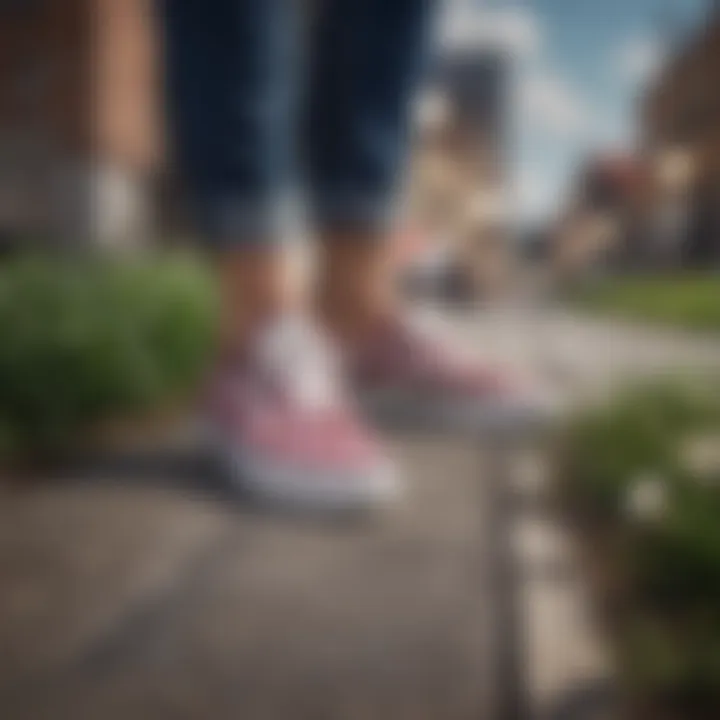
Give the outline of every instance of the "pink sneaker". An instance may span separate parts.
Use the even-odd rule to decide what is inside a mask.
[[[502,368],[481,365],[477,360],[464,356],[446,340],[416,324],[399,319],[385,325],[356,356],[355,377],[360,397],[370,416],[381,424],[441,429],[518,429],[537,425],[555,416],[556,405],[529,383]]]
[[[228,364],[219,371],[211,387],[209,407],[212,437],[221,461],[228,470],[233,482],[257,500],[315,510],[348,510],[365,509],[392,498],[399,491],[392,467],[382,454],[378,445],[362,425],[342,389],[331,349],[318,332],[302,319],[284,318],[273,323],[260,333],[241,362]]]

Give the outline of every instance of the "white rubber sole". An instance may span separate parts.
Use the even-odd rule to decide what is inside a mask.
[[[283,465],[264,458],[257,457],[247,450],[215,442],[213,451],[222,473],[235,488],[252,501],[263,505],[312,512],[343,512],[368,511],[386,506],[397,501],[402,493],[402,487],[395,466],[386,459],[369,468],[355,471],[321,471],[314,469]]]

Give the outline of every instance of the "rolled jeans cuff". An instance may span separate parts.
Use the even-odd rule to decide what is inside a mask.
[[[378,198],[364,194],[346,194],[344,195],[328,195],[316,199],[312,206],[312,220],[316,228],[323,234],[348,232],[353,234],[374,235],[380,236],[391,228],[395,218],[394,203],[388,201],[387,193]]]
[[[201,212],[201,222],[206,240],[213,249],[231,249],[235,247],[259,247],[282,244],[287,236],[286,207],[283,198],[264,198],[249,200],[235,200],[214,199],[203,202]]]

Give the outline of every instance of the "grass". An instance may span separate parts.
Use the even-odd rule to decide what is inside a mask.
[[[720,332],[720,274],[690,274],[675,276],[628,278],[607,280],[581,293],[577,299],[580,306],[594,312],[664,325],[688,330]]]

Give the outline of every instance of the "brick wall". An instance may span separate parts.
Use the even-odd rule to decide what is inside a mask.
[[[132,215],[147,198],[147,182],[157,168],[162,155],[154,30],[152,23],[152,0],[20,0],[0,4],[0,226],[15,225],[21,230],[45,230],[50,234],[91,235],[114,229],[104,221],[113,216],[118,223],[134,227]]]
[[[691,161],[692,170],[681,198],[690,212],[690,225],[684,247],[688,254],[700,258],[720,258],[720,144],[720,94],[716,91],[720,84],[720,14],[715,14],[668,65],[647,98],[643,109],[644,129],[647,150],[659,158],[675,149],[681,149]],[[660,186],[656,206],[661,209],[668,204],[667,192]]]
[[[93,55],[95,59],[92,80],[92,93],[94,108],[94,141],[97,153],[114,162],[142,170],[150,170],[156,167],[161,153],[161,134],[159,130],[159,96],[156,67],[156,36],[154,30],[152,7],[153,0],[93,0]]]

